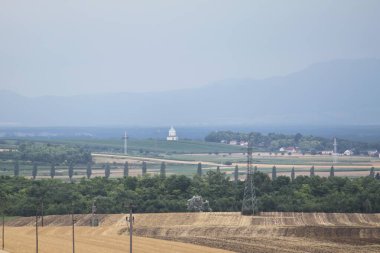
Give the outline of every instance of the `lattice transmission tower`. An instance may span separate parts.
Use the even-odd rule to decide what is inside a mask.
[[[334,136],[334,141],[333,148],[334,146],[333,153],[333,162],[335,165],[338,161],[338,155],[337,146],[338,146],[336,138]]]
[[[127,148],[128,148],[127,144],[128,138],[127,133],[126,131],[123,138],[122,138],[124,141],[124,155],[127,155],[127,150],[128,152]]]
[[[253,178],[254,173],[252,169],[252,148],[253,144],[251,140],[248,141],[247,154],[247,171],[245,185],[244,190],[244,194],[241,214],[244,215],[255,215],[257,212],[257,204],[256,193],[254,183],[254,176]]]

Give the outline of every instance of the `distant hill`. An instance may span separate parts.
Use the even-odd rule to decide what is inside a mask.
[[[126,93],[62,97],[58,96],[26,97],[7,91],[0,91],[0,125],[35,126],[102,126],[167,125],[204,125],[247,124],[333,124],[348,125],[380,124],[380,108],[379,104],[380,84],[380,60],[374,59],[365,59],[361,60],[339,60],[316,64],[296,73],[261,80],[241,79],[220,81],[202,88],[183,90],[148,93]]]

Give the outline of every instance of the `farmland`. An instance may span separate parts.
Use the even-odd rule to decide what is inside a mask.
[[[8,141],[11,146],[19,149],[21,159],[0,159],[0,175],[3,182],[0,186],[9,200],[4,206],[6,214],[12,216],[30,216],[38,212],[43,197],[45,212],[45,227],[40,229],[40,252],[70,252],[70,218],[66,215],[73,208],[77,214],[76,232],[77,248],[79,252],[124,252],[128,247],[128,233],[124,215],[118,213],[126,211],[124,201],[131,201],[136,204],[135,243],[135,252],[230,252],[258,252],[271,253],[278,252],[309,253],[339,252],[380,252],[380,225],[378,189],[380,180],[375,176],[380,166],[379,158],[364,156],[339,156],[335,163],[331,155],[323,155],[276,153],[255,150],[252,161],[258,172],[254,175],[260,216],[248,217],[239,215],[244,184],[246,163],[246,148],[236,145],[190,141],[169,142],[160,140],[130,140],[128,155],[122,154],[122,140],[58,140]],[[12,252],[32,252],[34,240],[34,219],[29,217],[7,218],[7,251]],[[201,195],[208,200],[214,213],[185,213],[187,200],[195,195]],[[108,214],[99,214],[100,226],[95,228],[90,227],[88,212],[95,201],[99,212]],[[28,153],[38,161],[37,180],[29,180],[36,162],[29,158]],[[16,163],[19,168],[19,177],[5,177],[13,175]],[[142,175],[142,163],[147,163],[147,175]],[[91,164],[91,178],[85,180],[87,169]],[[163,162],[166,167],[165,177],[159,173]],[[105,179],[105,165],[110,167],[110,176]],[[124,164],[128,162],[128,177],[124,177]],[[54,164],[56,178],[51,181],[51,169]],[[69,165],[73,166],[73,178],[69,179]],[[196,176],[198,163],[202,164],[202,172]],[[240,169],[236,174],[239,180],[234,181],[235,165]],[[312,165],[316,176],[309,176]],[[295,178],[290,180],[292,168],[295,172]],[[330,177],[332,164],[335,175]],[[272,178],[274,165],[277,176]],[[368,178],[372,166],[374,174]]]
[[[338,162],[334,164],[331,156],[313,155],[281,155],[277,156],[266,153],[255,153],[253,156],[253,166],[257,166],[258,170],[267,174],[271,174],[273,166],[276,166],[279,175],[284,175],[289,176],[293,167],[295,168],[296,175],[309,175],[311,166],[315,166],[315,174],[325,177],[328,176],[332,165],[334,165],[336,176],[359,177],[368,175],[371,167],[380,168],[380,160],[376,158],[358,156],[346,157],[339,157]],[[93,158],[96,163],[111,163],[115,162],[119,166],[120,170],[125,161],[136,164],[134,173],[138,175],[140,173],[140,165],[142,161],[149,161],[152,174],[158,173],[160,163],[164,161],[167,165],[167,174],[177,174],[190,176],[196,174],[196,166],[198,162],[201,162],[205,170],[214,170],[219,166],[221,171],[232,177],[233,172],[236,165],[242,168],[246,168],[246,155],[243,153],[236,153],[232,154],[224,153],[216,154],[188,154],[166,155],[159,158],[125,156],[121,155],[93,154]],[[229,161],[232,165],[226,165]]]
[[[141,175],[142,162],[146,162],[148,166],[147,170],[148,174],[158,174],[162,162],[166,163],[166,174],[185,175],[191,177],[196,173],[197,165],[200,161],[205,171],[214,170],[219,166],[221,171],[231,176],[236,165],[243,169],[246,165],[246,148],[242,146],[200,141],[182,140],[175,142],[170,142],[160,139],[129,139],[128,144],[128,157],[122,154],[123,143],[122,139],[66,139],[21,138],[17,139],[2,139],[1,147],[19,150],[16,152],[0,152],[0,175],[13,175],[16,160],[19,166],[19,176],[31,177],[34,163],[38,165],[37,178],[49,178],[53,163],[55,167],[55,178],[68,180],[68,169],[71,163],[74,169],[72,178],[77,179],[85,177],[88,163],[92,162],[92,176],[104,176],[104,164],[109,163],[111,170],[110,178],[115,178],[123,176],[123,166],[127,160],[130,165],[130,175],[134,176]],[[257,166],[258,170],[267,174],[271,174],[272,167],[276,166],[279,175],[289,175],[294,166],[296,175],[308,175],[311,167],[315,166],[315,175],[328,176],[331,166],[334,165],[336,176],[346,176],[351,178],[369,175],[370,167],[380,168],[380,159],[376,157],[362,156],[339,156],[335,164],[331,155],[274,153],[256,150],[253,154],[253,166]]]
[[[117,228],[108,227],[96,228],[81,227],[76,229],[76,251],[86,253],[98,252],[99,253],[120,253],[129,251],[129,238],[117,234]],[[164,253],[174,253],[178,252],[189,253],[203,252],[208,253],[227,253],[229,251],[196,245],[141,237],[135,237],[134,242],[134,252],[147,253],[153,252]],[[39,252],[44,253],[54,253],[71,252],[71,227],[65,226],[60,227],[52,227],[40,228]],[[6,250],[11,253],[30,253],[35,252],[35,245],[34,228],[20,227],[6,228],[7,243]]]
[[[130,155],[126,156],[119,154],[93,153],[92,157],[94,164],[92,167],[93,172],[93,176],[104,176],[104,168],[101,166],[105,163],[110,163],[111,167],[111,177],[123,177],[123,165],[127,160],[130,164],[130,175],[136,176],[141,174],[141,165],[144,160],[148,163],[148,173],[153,175],[159,173],[160,165],[163,160],[167,165],[166,171],[168,175],[175,174],[180,175],[193,176],[196,172],[197,163],[201,162],[205,171],[210,170],[214,170],[219,166],[222,172],[224,172],[228,175],[232,175],[235,166],[237,165],[241,168],[245,168],[246,164],[246,156],[244,153],[192,154],[167,154],[158,156],[144,155]],[[308,175],[311,166],[315,166],[316,175],[324,176],[328,176],[331,166],[334,165],[336,176],[343,176],[352,177],[367,176],[371,167],[380,168],[380,159],[360,156],[344,157],[339,157],[338,163],[333,164],[331,156],[312,155],[292,155],[276,156],[263,153],[255,153],[253,157],[253,166],[257,166],[259,171],[270,174],[273,166],[276,166],[279,175],[285,175],[290,176],[291,169],[294,167],[297,175]],[[12,161],[0,160],[0,175],[13,175],[13,170],[14,164]],[[20,162],[20,176],[31,177],[31,173],[33,165],[29,162]],[[38,178],[49,178],[51,165],[47,164],[40,164],[38,167]],[[63,164],[56,166],[56,178],[60,178],[68,180],[68,166]],[[74,178],[81,178],[86,176],[86,164],[75,164]],[[231,165],[225,164],[231,161]]]
[[[156,252],[226,252],[201,247],[205,246],[238,252],[254,252],[263,253],[286,252],[300,253],[305,252],[317,253],[353,252],[357,253],[380,252],[380,214],[308,213],[289,213],[265,212],[258,216],[242,216],[238,213],[221,213],[178,213],[156,214],[136,214],[134,227],[136,252],[148,252],[154,247]],[[116,214],[114,215],[98,215],[100,226],[96,228],[87,227],[90,223],[90,215],[76,215],[77,220],[76,231],[78,243],[78,251],[83,252],[120,252],[128,247],[128,233],[124,214]],[[45,221],[45,228],[40,228],[41,252],[70,252],[70,216],[46,216]],[[14,219],[7,223],[8,242],[7,246],[10,252],[33,252],[34,240],[34,217]],[[196,244],[197,245],[179,244],[172,241]],[[10,239],[17,234],[22,240]],[[49,251],[43,251],[44,247]],[[58,249],[62,251],[53,251]]]
[[[173,142],[169,142],[161,139],[128,139],[128,151],[133,154],[156,153],[198,153],[221,152],[242,152],[245,150],[243,147],[202,141],[190,140],[181,140]],[[106,152],[121,153],[123,150],[123,139],[94,139],[90,138],[82,139],[43,139],[33,138],[29,139],[17,139],[17,140],[38,142],[45,143],[50,143],[70,145],[76,145],[90,148],[92,150],[101,150]]]

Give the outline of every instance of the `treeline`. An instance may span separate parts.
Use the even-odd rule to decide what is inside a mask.
[[[76,182],[67,183],[56,179],[31,180],[19,177],[0,177],[0,208],[5,209],[6,215],[21,216],[28,216],[35,215],[43,202],[45,214],[66,214],[71,212],[80,213],[91,213],[91,204],[95,201],[99,213],[117,213],[126,212],[128,204],[132,202],[136,207],[136,212],[187,212],[186,202],[194,195],[199,195],[208,200],[212,211],[240,211],[243,196],[244,182],[235,180],[230,180],[225,174],[218,171],[208,171],[204,176],[197,175],[192,178],[184,176],[173,175],[168,177],[164,175],[158,176],[126,177],[111,180],[103,177],[98,177],[91,179],[82,179]],[[279,176],[272,180],[267,175],[257,171],[254,176],[259,211],[293,211],[316,212],[380,212],[380,180],[373,177],[364,177],[353,179],[332,176],[328,178],[322,178],[318,176],[299,176],[294,179],[284,176]]]
[[[215,131],[210,133],[205,137],[205,141],[210,142],[224,142],[228,143],[233,140],[238,142],[251,140],[254,147],[261,148],[268,151],[277,152],[282,147],[299,147],[302,152],[318,152],[326,150],[333,150],[333,140],[328,138],[316,137],[311,135],[305,136],[299,133],[294,135],[290,135],[271,133],[265,135],[257,132],[245,133],[229,131]],[[365,153],[369,150],[380,150],[380,143],[366,143],[341,139],[337,139],[338,143],[338,152],[342,153],[348,149],[352,150],[357,154]]]
[[[17,150],[6,152],[0,152],[0,159],[4,160],[23,161],[29,161],[35,163],[40,163],[57,165],[64,164],[86,164],[91,162],[91,153],[88,149],[74,145],[56,144],[45,143],[41,143],[29,141],[19,142],[16,144]]]

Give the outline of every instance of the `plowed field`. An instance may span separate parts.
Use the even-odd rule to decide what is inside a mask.
[[[137,252],[148,252],[150,247],[154,247],[154,252],[215,252],[208,248],[191,248],[198,246],[185,244],[176,248],[176,244],[167,244],[175,241],[189,243],[238,252],[272,253],[277,252],[344,253],[355,253],[380,252],[380,214],[292,213],[263,213],[259,216],[242,216],[238,213],[169,213],[165,214],[135,214],[134,232],[138,237],[136,241]],[[114,215],[97,215],[101,226],[97,228],[89,228],[90,220],[90,215],[78,215],[77,230],[79,243],[77,252],[119,252],[117,246],[127,247],[128,241],[128,231],[125,220],[125,215],[121,214]],[[44,221],[46,226],[42,229],[41,240],[50,240],[52,247],[66,244],[67,252],[70,252],[70,231],[70,216],[47,216]],[[34,218],[19,218],[8,223],[7,226],[21,226],[21,228],[13,228],[15,236],[21,234],[30,238],[27,243],[33,247],[34,229],[30,227],[34,225]],[[14,245],[20,244],[20,240],[15,240]],[[12,251],[16,252],[33,252],[31,251]],[[164,240],[153,240],[149,238],[162,239]],[[143,245],[148,248],[144,250]],[[86,251],[88,247],[91,251]],[[142,245],[138,248],[140,242]]]

